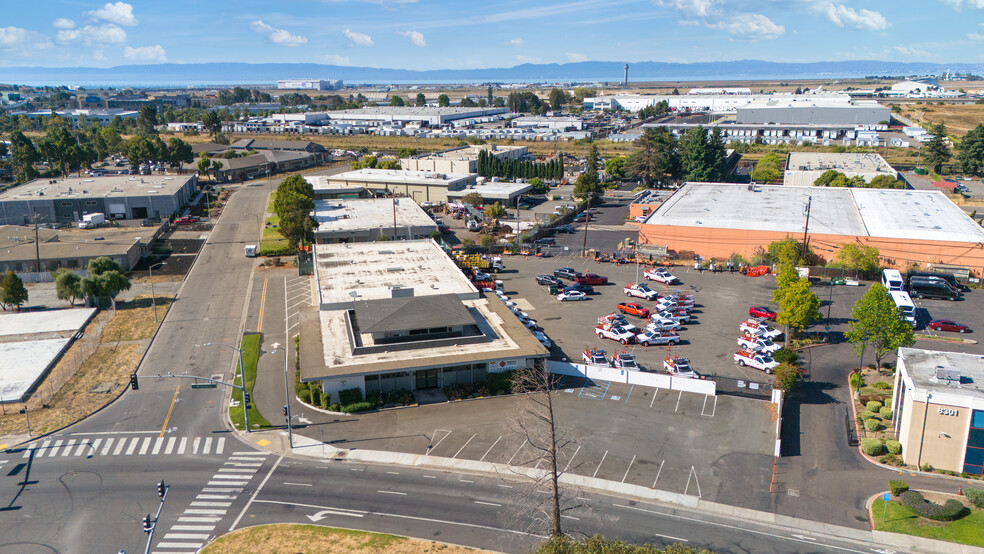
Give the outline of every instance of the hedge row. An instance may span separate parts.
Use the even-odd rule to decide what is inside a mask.
[[[885,420],[891,420],[893,416],[893,412],[891,408],[887,407],[882,407],[879,411],[880,417]]]
[[[355,402],[357,403],[348,404],[341,407],[341,413],[355,413],[367,411],[375,409],[375,404],[370,402]]]
[[[971,502],[974,506],[980,509],[984,509],[984,490],[971,488],[966,488],[968,489],[963,489],[963,493]]]
[[[261,257],[272,257],[293,255],[297,253],[296,249],[289,246],[283,246],[279,247],[269,247],[261,248],[258,254]]]
[[[936,521],[953,521],[962,517],[968,512],[967,508],[960,502],[954,499],[950,499],[944,504],[940,504],[926,500],[920,492],[909,490],[902,493],[900,497],[903,505],[912,512],[922,517]]]
[[[345,405],[360,403],[363,401],[363,396],[362,389],[358,387],[350,388],[351,389],[340,390],[338,394],[338,400],[340,404]]]

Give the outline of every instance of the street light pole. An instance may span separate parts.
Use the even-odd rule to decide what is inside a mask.
[[[293,448],[292,435],[290,401],[289,391],[288,370],[287,348],[284,346],[282,347],[279,343],[275,343],[272,345],[274,354],[278,349],[282,350],[284,359],[284,371],[285,393],[285,414],[288,433],[289,444],[290,448]]]
[[[156,311],[156,296],[154,288],[153,274],[152,271],[155,266],[161,266],[166,265],[166,262],[158,262],[160,263],[149,265],[150,281],[152,289],[152,305],[154,314],[155,326],[158,322],[158,319]]]
[[[205,343],[204,346],[211,346],[215,345],[230,348],[238,352],[239,358],[239,374],[242,381],[242,388],[240,389],[242,394],[242,402],[244,413],[244,421],[246,433],[250,433],[250,429],[248,417],[248,408],[244,366],[243,361],[243,356],[241,348],[236,347],[222,343]],[[235,379],[233,379],[233,383],[235,383]]]

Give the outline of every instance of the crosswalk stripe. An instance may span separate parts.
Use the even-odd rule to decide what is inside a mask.
[[[267,456],[270,454],[266,452],[256,451],[233,451],[233,456]]]
[[[228,507],[232,505],[232,502],[222,502],[200,501],[194,501],[190,503],[190,506],[201,507]]]
[[[216,450],[216,454],[222,454],[224,449],[225,441],[225,437],[219,437],[217,443]]]
[[[86,450],[90,447],[90,442],[86,439],[81,441],[78,446],[75,452],[74,456],[80,456]]]
[[[113,453],[114,456],[119,455],[120,455],[124,448],[126,444],[127,440],[127,438],[121,438],[119,443],[118,443],[116,448]]]
[[[127,449],[125,455],[128,456],[132,455],[136,449],[140,441],[140,439],[139,438],[135,438],[131,440],[130,445]]]
[[[196,549],[204,544],[204,542],[196,543],[180,543],[166,542],[162,542],[157,544],[157,548],[192,548]]]
[[[24,451],[23,458],[29,458],[38,448],[37,444],[32,444],[29,448]],[[51,441],[45,441],[39,448],[45,448]]]
[[[150,445],[151,441],[151,437],[145,437],[140,448],[139,455],[144,455],[148,452]]]
[[[216,523],[220,522],[222,518],[214,516],[209,517],[197,516],[184,516],[178,518],[178,522],[203,523]]]
[[[236,486],[245,487],[248,483],[248,481],[209,481],[206,485],[213,486],[224,486],[222,485],[228,486],[232,485]]]
[[[108,438],[100,454],[100,455],[104,456],[108,454],[114,442],[115,438]]]
[[[178,453],[179,455],[183,455],[185,453],[187,444],[187,437],[182,437],[178,447]]]
[[[196,496],[196,499],[207,500],[235,500],[238,495],[230,495],[208,494],[200,494]]]
[[[260,463],[261,465],[265,462],[265,458],[248,457],[236,456],[232,456],[228,459],[230,462],[247,463]]]
[[[192,450],[192,454],[198,454],[199,447],[201,442],[201,437],[195,437],[193,440]]]
[[[236,475],[221,474],[217,474],[212,477],[213,480],[225,479],[234,480],[238,480],[249,479],[251,474],[250,475],[234,474]]]
[[[237,493],[237,494],[243,490],[242,488],[211,487],[206,487],[202,489],[202,493]],[[222,485],[228,485],[231,483],[222,483]]]
[[[75,439],[71,439],[67,441],[67,442],[64,446],[64,448],[62,452],[62,456],[67,456],[71,455],[72,448],[75,444]]]
[[[98,438],[93,441],[92,446],[92,452],[94,456],[99,450],[98,450],[103,440],[102,438]]]
[[[207,540],[209,536],[208,534],[175,533],[168,533],[164,535],[164,540]]]
[[[212,438],[208,436],[205,440],[203,448],[203,454],[210,454],[211,447],[212,443]]]
[[[58,454],[57,453],[60,446],[63,442],[62,440],[56,440],[55,442],[49,451],[49,457],[54,457]]]
[[[170,530],[177,531],[210,531],[214,529],[216,525],[173,525]]]
[[[228,468],[224,467],[218,469],[218,472],[223,473],[240,473],[246,475],[252,475],[256,472],[256,468]]]
[[[226,514],[227,510],[213,509],[199,509],[189,508],[184,511],[183,514],[196,515],[217,515],[221,516]]]
[[[165,449],[165,455],[170,455],[172,452],[176,441],[176,437],[169,437],[167,443],[167,445]]]
[[[158,437],[154,443],[154,445],[152,451],[152,455],[158,455],[164,442],[164,441],[163,437]]]

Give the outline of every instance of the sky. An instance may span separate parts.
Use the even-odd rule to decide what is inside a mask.
[[[679,63],[749,59],[783,62],[865,60],[984,63],[984,0],[491,0],[137,0],[130,2],[95,2],[83,0],[0,0],[0,66],[105,67],[129,64],[227,62],[301,62],[408,69],[447,69],[509,67],[525,63],[564,63],[584,61],[666,61]]]

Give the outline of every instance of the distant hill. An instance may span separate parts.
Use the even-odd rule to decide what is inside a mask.
[[[618,82],[622,80],[624,62],[587,61],[562,64],[525,64],[503,68],[418,70],[342,66],[302,63],[275,63],[257,64],[222,62],[218,63],[130,65],[101,68],[78,68],[16,67],[0,68],[0,82],[12,84],[55,84],[93,86],[115,86],[259,84],[272,83],[279,79],[302,78],[342,79],[348,83],[507,82],[601,81]],[[914,75],[939,74],[947,71],[984,73],[984,64],[946,64],[865,60],[832,62],[782,63],[753,60],[740,60],[725,62],[674,63],[664,62],[629,62],[629,82],[681,80],[728,80],[832,78],[854,78],[875,75]]]

